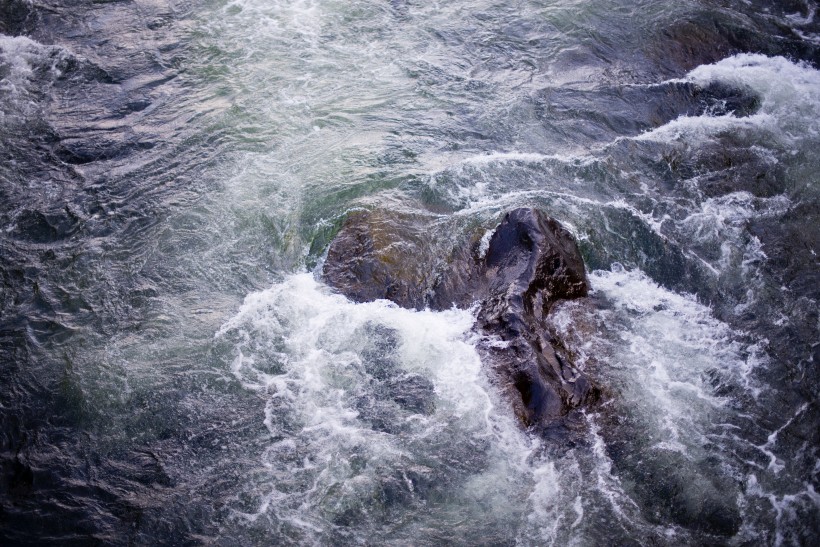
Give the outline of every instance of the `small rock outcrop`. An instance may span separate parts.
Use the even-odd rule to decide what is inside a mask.
[[[559,223],[539,210],[518,209],[506,215],[492,236],[486,255],[477,268],[489,286],[482,297],[476,325],[482,332],[500,339],[504,343],[490,345],[485,350],[498,373],[507,379],[505,387],[515,389],[521,398],[511,397],[517,413],[526,425],[539,427],[554,424],[570,410],[596,396],[586,377],[575,368],[559,342],[550,335],[544,321],[551,308],[557,301],[585,297],[589,291],[583,261],[573,238]]]
[[[537,429],[546,429],[563,425],[573,409],[598,398],[597,391],[582,372],[575,368],[561,343],[549,333],[545,320],[555,302],[587,296],[588,285],[583,262],[572,235],[556,221],[537,209],[522,208],[507,213],[491,236],[486,252],[482,253],[477,235],[463,245],[456,244],[447,260],[430,256],[428,227],[406,220],[384,224],[385,216],[372,212],[359,212],[350,216],[330,246],[323,271],[325,281],[354,301],[368,301],[383,298],[409,308],[447,309],[453,306],[465,308],[478,303],[476,329],[484,337],[479,349],[490,364],[502,391],[506,393],[523,425]]]
[[[392,301],[402,307],[420,309],[424,308],[426,288],[431,284],[432,265],[426,244],[425,224],[422,219],[379,211],[358,210],[349,214],[342,228],[331,243],[323,269],[323,280],[353,301],[362,302],[384,299]]]

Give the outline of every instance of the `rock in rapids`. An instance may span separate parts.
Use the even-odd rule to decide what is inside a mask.
[[[410,219],[387,219],[385,213],[377,211],[357,212],[350,215],[330,245],[323,268],[324,281],[352,300],[360,302],[386,298],[403,307],[442,310],[453,306],[465,308],[478,303],[476,330],[483,335],[479,349],[491,367],[501,389],[509,398],[516,414],[525,426],[542,431],[572,424],[573,410],[598,399],[598,393],[586,376],[573,365],[561,342],[550,335],[544,321],[554,304],[560,300],[585,297],[589,290],[583,262],[574,239],[566,229],[542,211],[530,208],[520,208],[507,213],[493,233],[486,249],[481,249],[480,238],[475,235],[445,258],[430,256],[425,226]]]

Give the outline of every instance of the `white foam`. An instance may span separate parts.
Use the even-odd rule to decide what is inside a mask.
[[[261,2],[257,0],[233,0],[224,6],[223,11],[228,15],[227,20],[242,20],[246,18],[253,18],[255,26],[259,26],[272,33],[290,33],[314,41],[320,36],[323,20],[323,15],[320,4],[313,0],[299,0],[284,2],[280,1],[270,2]],[[241,12],[245,12],[247,15],[236,16]]]
[[[668,142],[678,141],[697,142],[710,139],[728,131],[749,131],[766,130],[789,145],[808,136],[817,137],[820,132],[820,73],[807,64],[792,62],[782,57],[769,57],[759,54],[737,54],[713,64],[699,66],[687,74],[684,78],[667,82],[688,82],[706,86],[713,83],[720,83],[747,90],[759,97],[760,107],[757,113],[746,117],[738,117],[732,114],[713,116],[706,114],[699,116],[682,116],[658,128],[639,135],[634,139]]]
[[[217,332],[216,339],[234,349],[231,371],[244,387],[265,396],[264,422],[271,435],[271,442],[260,458],[270,480],[257,485],[262,494],[256,510],[240,516],[253,520],[263,513],[296,526],[309,536],[315,528],[329,530],[325,517],[369,502],[388,478],[401,477],[408,497],[420,495],[413,478],[420,474],[454,474],[452,458],[462,445],[469,447],[463,456],[486,461],[486,465],[472,473],[458,495],[474,502],[456,504],[457,511],[483,511],[481,503],[491,508],[496,518],[519,511],[527,496],[528,459],[533,449],[532,441],[519,430],[510,412],[497,407],[494,393],[487,385],[471,332],[474,319],[472,312],[454,309],[442,312],[406,310],[386,301],[356,304],[329,290],[307,273],[291,277],[267,290],[248,295],[238,313]],[[431,380],[435,390],[435,411],[431,414],[405,413],[392,431],[373,426],[355,404],[363,397],[381,397],[375,387],[380,381],[369,372],[361,349],[381,336],[373,325],[392,331],[398,345],[381,358],[394,360],[398,367],[389,377],[413,372]],[[435,461],[439,467],[428,468]]]
[[[601,372],[613,386],[619,386],[619,397],[627,401],[639,401],[640,419],[646,422],[648,440],[654,450],[672,450],[687,456],[705,442],[714,422],[722,415],[727,400],[716,394],[710,378],[740,386],[754,396],[759,393],[752,372],[765,360],[761,345],[748,345],[729,326],[714,318],[709,308],[697,302],[694,296],[674,293],[659,286],[639,270],[628,271],[616,263],[611,271],[595,271],[590,276],[593,294],[608,301],[611,306],[594,312],[594,316],[585,318],[574,315],[578,311],[571,306],[560,308],[552,322],[565,339],[579,352],[581,364],[593,357],[607,366]],[[573,330],[591,322],[595,331],[581,334]]]
[[[511,162],[538,163],[547,161],[552,159],[556,159],[558,156],[547,155],[538,153],[510,152],[491,152],[491,153],[472,155],[463,159],[460,163],[472,165],[487,165],[497,163]]]
[[[613,470],[612,462],[607,453],[605,443],[600,434],[600,429],[594,418],[589,419],[590,431],[593,441],[593,457],[596,464],[594,470],[597,488],[608,502],[614,513],[621,522],[636,521],[635,514],[638,508],[635,503],[624,491],[620,480]]]
[[[737,263],[742,267],[743,273],[748,275],[752,273],[749,269],[751,264],[760,262],[766,258],[761,245],[757,238],[747,236],[747,224],[749,220],[779,216],[785,213],[792,205],[792,201],[784,194],[768,198],[757,197],[748,192],[733,192],[725,195],[706,199],[701,202],[699,210],[695,210],[686,217],[677,222],[676,229],[686,236],[689,241],[707,244],[722,241],[721,255],[719,259],[707,262],[715,271],[724,272]],[[745,239],[749,240],[744,244],[738,244]]]
[[[556,504],[556,500],[562,498],[561,493],[563,478],[553,462],[546,462],[536,469],[534,475],[535,487],[529,499],[533,509],[528,516],[528,525],[538,532],[538,539],[545,544],[552,544],[557,540],[560,527],[564,518],[564,508]]]
[[[23,36],[17,36],[13,37],[0,35],[0,65],[5,65],[7,71],[4,77],[0,82],[0,92],[6,93],[13,101],[29,101],[29,97],[31,84],[37,69],[45,69],[55,78],[61,75],[61,65],[70,55],[68,51],[59,46],[45,45]]]
[[[715,137],[723,133],[754,130],[761,128],[772,130],[776,128],[776,121],[770,114],[755,114],[751,116],[740,118],[729,114],[720,116],[681,116],[657,128],[631,138],[636,141],[677,142],[681,141],[699,143],[711,141]]]
[[[12,129],[16,127],[24,126],[41,117],[44,106],[44,97],[48,97],[48,92],[55,79],[61,75],[66,61],[72,56],[67,50],[59,46],[51,46],[42,44],[23,36],[10,37],[0,34],[0,72],[3,76],[0,80],[0,128]]]

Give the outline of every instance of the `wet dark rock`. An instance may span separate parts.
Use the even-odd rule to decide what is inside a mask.
[[[542,427],[554,423],[571,409],[596,398],[595,391],[585,376],[572,365],[568,355],[548,332],[544,320],[554,304],[560,300],[579,298],[587,295],[588,285],[582,259],[572,236],[556,221],[540,211],[532,209],[518,209],[506,215],[492,237],[481,270],[489,286],[478,315],[477,324],[481,331],[500,340],[501,344],[489,345],[482,350],[490,356],[496,370],[504,380],[503,385],[514,388],[519,397],[512,396],[516,412],[526,425]]]
[[[454,304],[465,304],[478,300],[491,300],[496,307],[508,299],[516,308],[517,313],[525,312],[541,318],[557,300],[587,296],[588,286],[583,262],[572,235],[556,221],[539,210],[522,208],[507,214],[493,234],[484,257],[472,256],[470,260],[453,262],[435,286],[432,302],[439,310]],[[453,279],[460,280],[462,284],[454,283]],[[486,305],[481,316],[486,316]],[[514,295],[510,296],[512,286]]]
[[[479,349],[492,367],[502,391],[510,397],[516,414],[526,426],[542,430],[560,424],[572,409],[597,399],[598,392],[583,373],[574,367],[562,344],[549,333],[544,320],[557,301],[587,296],[588,285],[583,262],[572,235],[555,220],[537,209],[518,209],[507,214],[490,239],[486,252],[482,254],[480,233],[459,239],[447,260],[436,262],[429,254],[429,226],[403,218],[389,217],[384,212],[357,212],[350,216],[330,246],[323,271],[326,282],[353,300],[361,302],[383,298],[409,308],[447,309],[453,306],[464,308],[479,304],[476,329],[486,337]],[[392,399],[419,412],[427,412],[428,400],[417,395],[428,391],[399,383]]]
[[[348,217],[343,227],[331,244],[324,267],[323,275],[328,284],[338,289],[350,299],[359,302],[388,299],[404,307],[421,309],[424,305],[425,288],[430,284],[428,264],[424,261],[426,236],[423,226],[413,219],[378,211],[356,211]]]

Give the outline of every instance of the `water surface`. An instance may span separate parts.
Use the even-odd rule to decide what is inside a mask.
[[[0,348],[3,486],[0,536],[8,543],[222,544],[769,544],[798,545],[816,543],[820,518],[816,357],[818,345],[818,145],[820,141],[820,30],[814,2],[468,1],[238,1],[89,3],[11,0],[0,11],[0,273]],[[586,412],[584,429],[572,443],[545,440],[520,428],[478,356],[471,310],[408,311],[384,302],[354,304],[329,290],[316,275],[328,243],[350,209],[379,208],[431,222],[430,253],[441,252],[456,234],[495,227],[503,212],[521,206],[540,207],[569,227],[578,239],[594,288],[590,300],[560,306],[550,325],[577,361],[606,391],[606,403]]]

